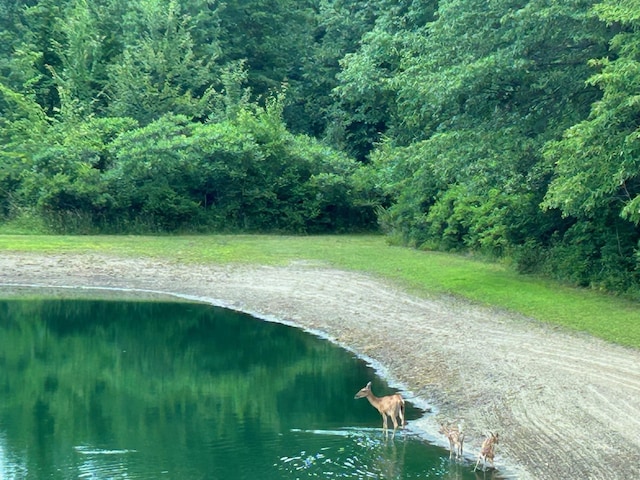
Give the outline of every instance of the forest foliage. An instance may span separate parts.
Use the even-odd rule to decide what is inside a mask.
[[[86,232],[265,231],[307,233],[382,229],[392,241],[423,248],[470,251],[511,259],[520,272],[539,273],[575,284],[619,292],[639,292],[640,154],[640,2],[636,0],[375,0],[366,2],[339,0],[136,0],[0,0],[0,222],[36,219],[52,231]]]

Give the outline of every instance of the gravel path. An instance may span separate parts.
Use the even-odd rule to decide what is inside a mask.
[[[375,362],[392,382],[397,382],[414,403],[433,405],[434,412],[412,423],[411,428],[444,446],[443,438],[437,434],[437,423],[442,420],[461,421],[467,433],[465,450],[473,459],[486,432],[498,432],[501,438],[495,465],[506,474],[521,479],[640,479],[640,351],[622,348],[586,336],[562,332],[516,316],[471,305],[449,298],[421,299],[371,276],[300,263],[282,267],[258,267],[185,265],[146,259],[129,259],[98,255],[47,255],[4,252],[0,258],[0,290],[11,291],[10,285],[134,289],[135,295],[148,296],[155,292],[185,296],[255,314],[267,319],[290,323],[318,333]]]

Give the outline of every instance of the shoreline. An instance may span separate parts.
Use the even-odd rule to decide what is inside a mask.
[[[411,424],[429,442],[446,447],[445,438],[437,433],[439,421],[463,420],[467,434],[465,460],[472,463],[486,431],[500,432],[496,461],[499,476],[524,479],[591,478],[623,479],[640,477],[640,419],[640,352],[612,345],[584,335],[560,332],[531,320],[447,298],[420,299],[385,281],[358,273],[299,264],[283,267],[188,265],[145,259],[133,259],[96,254],[48,255],[5,252],[0,259],[0,290],[12,288],[40,288],[87,293],[110,291],[118,298],[130,295],[132,299],[175,298],[206,303],[248,313],[264,320],[291,325],[328,340],[356,354],[392,383],[404,390],[413,404],[417,398],[434,410]]]
[[[233,308],[214,299],[181,294],[174,292],[116,287],[82,286],[60,285],[56,286],[37,284],[13,284],[0,282],[0,293],[9,290],[9,296],[2,298],[22,297],[30,295],[35,292],[35,297],[72,299],[85,298],[100,300],[129,301],[181,301],[198,303],[226,309]],[[414,429],[409,430],[409,434],[413,434],[422,440],[447,450],[450,444],[438,431],[438,427],[433,428],[425,424],[433,423],[426,420],[426,415],[438,415],[438,409],[429,403],[426,399],[415,395],[401,382],[394,378],[385,366],[378,361],[363,354],[329,336],[324,331],[306,328],[302,325],[271,316],[267,316],[254,312],[234,309],[232,310],[247,314],[262,321],[276,323],[295,328],[329,342],[351,353],[372,368],[378,377],[382,378],[392,387],[396,388],[402,394],[404,399],[423,411],[423,416],[419,419],[412,421]],[[490,478],[504,479],[519,478],[512,468],[505,466],[486,471]],[[462,456],[467,466],[474,465],[477,459],[477,451],[472,455],[465,451]]]

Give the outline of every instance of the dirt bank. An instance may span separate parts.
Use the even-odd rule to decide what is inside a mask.
[[[296,264],[285,267],[193,266],[141,259],[136,260],[97,255],[67,255],[45,256],[2,252],[0,260],[0,289],[7,291],[9,284],[136,289],[197,297],[213,303],[291,323],[326,334],[331,339],[380,363],[390,378],[407,388],[406,396],[416,396],[434,406],[436,411],[411,426],[437,439],[436,426],[438,419],[463,420],[468,437],[467,452],[477,452],[485,431],[499,432],[502,440],[497,453],[497,466],[521,479],[640,479],[640,351],[626,349],[584,336],[569,334],[524,319],[446,298],[424,299],[415,297],[387,283],[365,275],[308,264]]]

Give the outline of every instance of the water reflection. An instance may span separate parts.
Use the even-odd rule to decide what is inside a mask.
[[[5,479],[26,478],[27,474],[26,466],[23,462],[23,459],[18,456],[13,455],[9,453],[4,436],[0,436],[0,479]]]
[[[77,468],[78,470],[78,478],[108,478],[112,479],[121,478],[130,478],[129,472],[128,461],[126,457],[128,451],[89,449],[85,451],[79,450],[87,458],[79,460]],[[108,455],[106,458],[102,455]]]
[[[72,300],[0,300],[0,479],[134,478],[267,479],[326,477],[357,478],[475,478],[469,465],[462,467],[461,476],[449,477],[448,453],[426,445],[418,439],[397,435],[395,441],[385,441],[379,428],[379,414],[365,402],[353,401],[353,389],[374,378],[373,371],[346,351],[296,329],[260,321],[249,316],[200,304]],[[373,380],[376,391],[390,391],[380,380]],[[420,412],[408,407],[407,418],[417,418]]]

